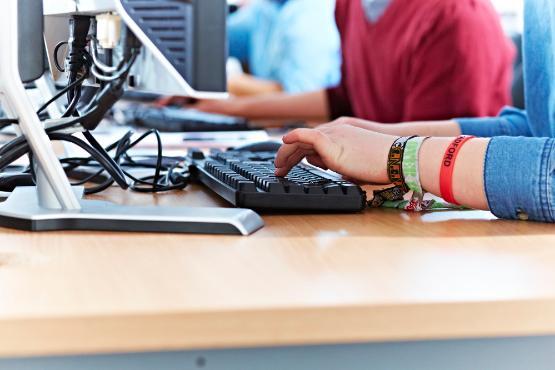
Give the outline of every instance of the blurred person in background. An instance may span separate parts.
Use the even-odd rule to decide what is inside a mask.
[[[515,49],[504,33],[498,15],[489,0],[337,0],[335,15],[342,42],[342,79],[335,87],[314,89],[310,92],[297,94],[279,93],[217,101],[201,101],[194,107],[204,111],[257,119],[300,120],[323,122],[343,116],[349,116],[386,123],[394,123],[421,120],[448,119],[461,116],[476,117],[496,115],[503,106],[511,103],[510,90]],[[312,60],[313,66],[319,64]]]
[[[340,80],[340,44],[338,32],[334,20],[334,12],[335,0],[251,0],[228,18],[228,32],[230,56],[237,59],[246,67],[249,73],[230,73],[228,87],[231,94],[240,96],[265,94],[278,92],[297,93],[315,90],[335,85]]]

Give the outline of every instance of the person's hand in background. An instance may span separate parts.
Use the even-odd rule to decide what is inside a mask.
[[[190,102],[190,98],[179,96],[165,96],[158,99],[154,102],[154,105],[160,108],[172,106],[184,106],[186,105]]]
[[[232,98],[228,99],[195,99],[179,96],[169,96],[158,99],[154,104],[160,108],[173,106],[176,107],[181,107],[200,110],[204,112],[234,116],[241,116],[245,111],[241,109],[240,100]]]
[[[329,169],[351,179],[364,183],[385,184],[389,183],[387,172],[387,162],[389,149],[397,137],[377,133],[346,124],[340,121],[336,121],[329,124],[323,125],[315,129],[298,129],[291,132],[283,138],[284,145],[279,149],[275,163],[277,176],[285,176],[297,164],[305,158],[311,164],[324,169]]]

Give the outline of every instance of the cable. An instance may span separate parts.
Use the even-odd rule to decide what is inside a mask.
[[[107,76],[100,73],[97,69],[96,63],[91,68],[91,72],[95,78],[101,81],[106,82],[110,82],[122,79],[122,78],[128,74],[133,65],[137,58],[138,54],[134,53],[131,58],[129,62],[128,62],[121,68],[115,71],[119,74],[112,76]]]
[[[5,128],[14,124],[18,124],[20,120],[8,118],[1,118],[0,121],[0,130],[1,130]]]
[[[6,118],[0,118],[0,125],[5,125],[18,124],[18,119]]]
[[[108,73],[113,73],[118,71],[121,67],[121,63],[117,66],[109,66],[101,62],[98,58],[98,41],[95,37],[91,37],[91,45],[90,47],[91,51],[90,53],[92,57],[94,65],[103,72]]]
[[[74,16],[70,22],[70,40],[67,44],[69,48],[66,64],[68,72],[68,85],[60,91],[40,108],[36,113],[39,114],[60,97],[67,93],[69,103],[63,118],[75,116],[74,118],[50,127],[45,130],[51,140],[64,141],[78,146],[91,156],[84,158],[67,158],[61,160],[65,171],[70,173],[83,166],[101,166],[98,170],[82,179],[77,184],[84,185],[106,172],[108,178],[97,186],[86,188],[86,194],[92,194],[106,189],[116,183],[122,188],[140,192],[160,192],[185,188],[189,182],[188,169],[182,166],[183,158],[164,158],[161,136],[157,130],[151,130],[143,134],[137,139],[132,141],[132,132],[128,132],[119,140],[104,149],[96,140],[88,130],[94,129],[106,113],[123,94],[123,86],[139,53],[140,43],[133,33],[128,30],[124,33],[123,57],[117,68],[109,67],[101,63],[96,56],[97,41],[93,40],[92,57],[86,49],[88,29],[91,18]],[[34,179],[32,164],[33,160],[30,145],[23,135],[0,148],[0,169],[3,169],[25,154],[30,154],[31,167],[26,171]],[[157,142],[157,151],[154,164],[143,165],[134,160],[128,152],[150,135],[154,135]],[[106,83],[91,102],[84,109],[85,113],[82,117],[78,117],[77,106],[81,98],[81,86],[91,73],[101,81]],[[78,123],[87,129],[83,134],[88,143],[74,136],[59,132]],[[121,166],[130,168],[142,166],[154,169],[154,174],[140,178],[133,176]],[[66,71],[58,63],[58,52],[64,42],[57,44],[55,50],[56,67],[61,71]],[[5,119],[4,124],[17,124],[17,120]],[[113,159],[108,153],[115,151]],[[97,68],[103,70],[104,74],[99,73]]]
[[[125,175],[114,159],[110,157],[107,151],[103,148],[89,131],[85,131],[83,134],[91,146],[101,154],[110,164],[115,170],[115,175],[112,174],[114,181],[116,181],[121,188],[125,190],[128,189],[129,185],[125,179]]]
[[[62,96],[72,89],[84,82],[87,78],[88,77],[87,75],[83,75],[78,79],[65,87],[65,88],[61,90],[49,100],[45,103],[38,109],[37,114],[39,114],[44,111],[47,107],[57,100]]]
[[[120,169],[113,166],[113,163],[105,158],[99,151],[86,143],[82,140],[74,136],[67,134],[55,133],[49,134],[50,140],[56,140],[69,142],[78,146],[89,154],[115,179],[119,177],[119,173]],[[127,186],[127,183],[124,184]]]
[[[68,41],[61,41],[55,46],[54,51],[54,61],[55,65],[58,70],[59,71],[64,73],[65,72],[65,68],[62,68],[59,63],[58,53],[61,46],[68,45]]]
[[[91,156],[84,158],[65,158],[60,160],[68,174],[83,166],[100,166],[99,169],[73,185],[83,185],[105,172],[109,177],[106,181],[96,186],[87,188],[85,193],[89,195],[102,191],[113,185],[123,172],[124,176],[125,187],[118,183],[124,189],[128,188],[135,192],[152,193],[185,189],[188,185],[190,177],[187,168],[182,166],[184,158],[175,158],[163,157],[161,141],[158,131],[152,130],[142,134],[136,139],[131,141],[132,131],[128,132],[119,140],[104,148],[105,154],[78,138],[68,134],[58,133],[49,133],[50,140],[68,142],[78,146],[87,152]],[[151,135],[156,135],[158,146],[154,164],[137,163],[128,152]],[[0,157],[0,171],[26,154],[31,154],[30,146],[27,141],[17,138],[8,144],[12,149]],[[153,175],[138,178],[122,167],[151,168],[155,171]],[[115,151],[114,158],[107,159],[107,152]],[[127,184],[127,179],[131,180],[131,184]]]
[[[74,96],[72,100],[66,109],[66,110],[62,116],[62,118],[65,118],[78,115],[76,113],[77,106],[81,97],[81,85],[78,85],[74,90]]]

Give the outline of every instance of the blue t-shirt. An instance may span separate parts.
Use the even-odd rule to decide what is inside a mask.
[[[335,0],[253,0],[252,4],[241,9],[228,19],[228,28],[230,55],[249,65],[249,69],[254,76],[280,83],[285,91],[291,93],[312,91],[336,85],[340,80],[341,55],[340,50],[340,41],[334,18]]]

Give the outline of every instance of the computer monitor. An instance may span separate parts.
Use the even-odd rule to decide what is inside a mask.
[[[149,0],[145,1],[127,0],[98,0],[78,1],[44,0],[46,42],[50,66],[57,80],[59,74],[54,66],[54,51],[59,39],[69,39],[68,18],[75,14],[96,16],[100,23],[103,16],[109,14],[115,14],[139,39],[143,45],[140,56],[131,73],[129,89],[168,95],[180,95],[198,98],[225,98],[227,86],[226,68],[227,54],[227,41],[226,28],[227,4],[226,0]],[[113,28],[118,25],[106,25]]]
[[[251,210],[210,208],[125,207],[105,202],[82,200],[83,188],[72,187],[52,147],[48,133],[52,135],[52,128],[68,130],[77,126],[93,130],[105,111],[123,94],[123,82],[127,81],[131,88],[148,89],[141,78],[144,65],[130,69],[137,58],[137,50],[152,56],[160,68],[154,72],[159,76],[166,75],[174,83],[169,92],[203,98],[225,97],[225,61],[226,57],[225,24],[227,4],[224,0],[43,0],[10,0],[3,0],[0,20],[0,97],[7,116],[16,119],[21,133],[32,152],[36,187],[18,187],[0,206],[0,226],[29,230],[112,230],[131,231],[225,233],[248,235],[263,226],[261,218]],[[92,56],[88,53],[70,52],[65,68],[71,82],[76,76],[73,62],[90,63],[93,69],[98,66],[101,70],[91,76],[85,74],[79,77],[93,85],[98,82],[98,93],[88,104],[89,111],[79,117],[71,117],[54,120],[57,124],[41,122],[25,90],[24,81],[28,82],[40,77],[44,57],[40,39],[43,15],[45,18],[45,37],[51,66],[60,64],[52,47],[52,42],[69,41],[70,45],[85,47],[90,40],[104,46],[108,55],[122,43],[123,60],[121,66],[113,67],[95,59],[96,44]]]

